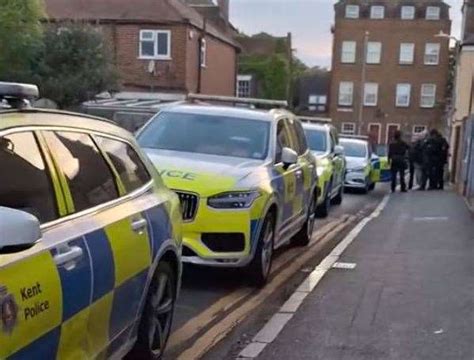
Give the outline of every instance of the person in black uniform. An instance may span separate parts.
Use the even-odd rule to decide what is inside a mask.
[[[435,187],[440,190],[444,190],[444,168],[448,161],[449,145],[446,139],[438,132],[436,136],[437,142],[437,156],[435,169],[436,173],[435,175],[436,181]]]
[[[391,183],[391,189],[394,193],[396,188],[397,182],[397,174],[399,174],[400,179],[401,191],[406,192],[405,174],[407,153],[410,147],[402,140],[402,133],[398,130],[394,135],[394,141],[389,144],[388,158],[391,169],[392,180]]]
[[[429,179],[429,190],[434,190],[437,186],[437,166],[439,157],[439,153],[438,148],[439,142],[437,139],[437,135],[438,133],[436,129],[432,129],[427,137],[423,143],[422,149],[423,159],[423,177],[421,186],[419,190],[425,190]]]

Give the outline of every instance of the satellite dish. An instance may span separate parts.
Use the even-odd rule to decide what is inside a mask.
[[[148,64],[148,71],[150,74],[154,74],[155,73],[156,65],[155,67],[155,62],[154,60],[150,60]]]

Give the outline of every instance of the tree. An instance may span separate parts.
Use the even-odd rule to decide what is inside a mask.
[[[59,27],[49,26],[44,32],[42,48],[38,56],[38,60],[32,72],[32,81],[40,86],[41,95],[56,102],[60,108],[66,108],[76,106],[85,101],[89,100],[100,92],[113,90],[117,89],[117,77],[115,69],[109,58],[102,34],[94,27],[84,24],[63,24]]]
[[[0,80],[11,81],[24,81],[28,76],[28,71],[41,43],[42,28],[39,21],[44,17],[43,4],[41,0],[0,0]]]

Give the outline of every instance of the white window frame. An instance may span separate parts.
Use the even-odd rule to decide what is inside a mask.
[[[378,102],[378,91],[379,87],[378,83],[369,82],[364,84],[364,106],[370,107],[374,107],[377,106]],[[368,95],[374,95],[375,97],[375,101],[368,101],[367,98]],[[371,93],[368,92],[369,89],[375,89],[375,91]]]
[[[434,66],[439,65],[440,54],[441,44],[439,43],[426,43],[425,45],[424,60],[424,64],[427,65]],[[436,56],[436,61],[431,61],[430,57],[432,56]],[[436,53],[433,52],[436,50]]]
[[[139,59],[158,60],[171,60],[171,30],[143,29],[141,29],[139,35]],[[158,34],[167,34],[168,39],[167,46],[167,54],[158,54]],[[150,56],[151,55],[142,55],[142,41],[154,41],[154,55]],[[152,39],[144,39],[144,33],[152,33],[153,35]]]
[[[201,49],[200,47],[201,64],[200,64],[203,68],[207,67],[207,43],[206,39],[201,39]]]
[[[371,135],[370,130],[370,129],[372,125],[376,125],[378,128],[378,134],[377,143],[380,144],[381,140],[382,128],[382,124],[380,123],[376,123],[372,122],[368,124],[367,128],[367,132],[369,136]]]
[[[243,98],[250,97],[251,95],[252,75],[237,75],[236,88],[236,96],[239,97]],[[246,82],[248,85],[248,96],[240,96],[240,82]]]
[[[355,41],[344,41],[342,42],[341,55],[341,63],[355,63],[356,60],[357,44]]]
[[[360,15],[360,7],[359,5],[349,4],[345,6],[345,18],[350,19],[358,19]]]
[[[421,85],[420,106],[422,108],[434,108],[436,104],[436,94],[437,88],[436,84],[428,83],[426,83]],[[427,94],[426,93],[426,89],[429,88],[431,93]],[[429,103],[425,103],[426,98],[430,100]]]
[[[442,9],[438,6],[427,6],[425,16],[426,20],[440,20],[441,10]]]
[[[389,131],[390,127],[394,126],[396,127],[398,131],[400,131],[401,125],[398,123],[387,123],[386,128],[386,132],[385,143],[388,144],[389,142]]]
[[[382,53],[382,43],[380,42],[368,42],[367,44],[366,59],[366,63],[369,64],[379,64],[381,63]],[[378,49],[378,51],[373,51],[374,49]]]
[[[411,100],[411,84],[407,83],[400,83],[396,85],[396,101],[395,103],[396,107],[408,108],[410,106]],[[400,96],[399,89],[403,87],[408,88],[408,101],[405,103],[400,102],[399,99]]]
[[[356,124],[353,122],[343,122],[341,125],[341,134],[346,135],[355,135],[356,131]],[[352,130],[346,131],[345,127],[348,126],[352,128]]]
[[[384,19],[385,15],[385,6],[381,5],[372,5],[370,8],[370,18],[373,19]]]
[[[415,44],[413,43],[401,43],[400,46],[399,60],[399,64],[404,65],[414,64],[415,50]],[[411,52],[406,51],[408,48]],[[408,55],[410,56],[405,56]]]
[[[342,81],[339,83],[338,98],[338,105],[341,106],[351,106],[353,105],[354,87],[354,82]],[[346,93],[342,94],[343,86],[347,86],[348,87],[346,88],[351,90]],[[341,101],[343,96],[347,96],[348,99],[350,95],[350,101]]]
[[[416,10],[415,6],[409,5],[405,5],[401,7],[401,19],[404,20],[414,20],[416,15]]]
[[[416,135],[421,134],[427,131],[428,127],[425,125],[413,125],[412,132],[413,135]],[[417,131],[417,128],[423,129],[421,131]]]

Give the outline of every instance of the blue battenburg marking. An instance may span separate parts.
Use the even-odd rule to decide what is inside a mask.
[[[148,272],[148,268],[144,271],[130,279],[114,290],[113,304],[110,322],[110,326],[109,331],[110,337],[114,337],[119,334],[119,332],[132,324],[138,311],[143,292],[145,288]]]
[[[252,253],[255,249],[258,242],[259,237],[261,229],[261,225],[263,222],[263,220],[251,220],[250,229],[250,237]]]
[[[146,211],[146,215],[144,216],[148,222],[148,231],[150,243],[150,246],[152,250],[152,258],[155,259],[157,253],[162,244],[168,239],[172,239],[172,228],[169,216],[166,210],[163,206],[157,206]]]
[[[91,293],[91,285],[92,279],[91,275],[90,260],[83,238],[80,238],[67,243],[71,247],[80,247],[83,251],[82,257],[77,259],[74,268],[68,270],[65,266],[58,266],[58,271],[60,276],[61,282],[63,302],[63,323],[76,314],[90,305]],[[54,249],[50,251],[54,257],[57,253],[57,250]]]
[[[21,360],[44,359],[55,359],[57,355],[58,345],[59,347],[60,332],[60,328],[57,327],[25,347],[20,350],[8,358],[10,360]]]
[[[89,234],[85,236],[91,255],[92,260],[93,276],[94,281],[93,286],[93,302],[94,302],[113,290],[115,282],[115,268],[113,254],[110,244],[105,231],[102,229]]]
[[[283,216],[283,221],[285,221],[289,219],[293,216],[293,204],[290,200],[290,202],[284,203],[283,208],[283,212],[282,210]]]

